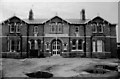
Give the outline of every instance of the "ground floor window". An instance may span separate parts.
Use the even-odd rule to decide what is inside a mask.
[[[104,50],[104,42],[101,40],[96,40],[98,41],[93,41],[92,44],[92,51],[95,52],[103,52]]]
[[[103,41],[101,40],[97,40],[97,52],[103,52]]]
[[[96,52],[96,44],[94,40],[92,43],[92,48],[93,52]]]
[[[72,42],[72,50],[76,50],[76,40],[75,38]]]
[[[83,40],[79,39],[75,40],[77,39],[73,39],[72,42],[72,50],[83,50]]]
[[[32,40],[28,41],[29,45],[29,49],[36,50],[41,49],[41,40],[37,39],[39,40]]]
[[[67,43],[64,43],[64,50],[67,50]]]
[[[49,50],[49,42],[46,42],[46,50]]]
[[[17,52],[15,51],[19,52],[21,47],[21,41],[19,40],[9,40],[8,44],[8,48],[10,52]]]

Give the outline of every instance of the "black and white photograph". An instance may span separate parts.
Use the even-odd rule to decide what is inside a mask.
[[[85,0],[31,0],[0,0],[0,78],[5,79],[34,79],[38,78],[42,79],[47,78],[54,79],[58,78],[63,79],[102,79],[120,79],[120,26],[119,22],[120,18],[120,4],[119,0],[100,0],[98,1],[92,0],[89,1]]]

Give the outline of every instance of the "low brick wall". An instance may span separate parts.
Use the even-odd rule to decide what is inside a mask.
[[[2,52],[2,58],[21,58],[21,57],[20,53],[16,52]]]

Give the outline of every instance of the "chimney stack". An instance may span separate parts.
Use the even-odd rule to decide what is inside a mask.
[[[81,19],[84,20],[85,20],[85,9],[82,9],[81,12]]]
[[[33,13],[32,8],[29,12],[29,20],[33,20],[34,18],[33,17]]]

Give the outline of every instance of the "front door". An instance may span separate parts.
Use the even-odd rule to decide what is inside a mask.
[[[56,40],[54,42],[53,40],[52,47],[52,54],[53,56],[58,55],[60,55],[61,51],[61,45],[62,45],[60,41]]]

